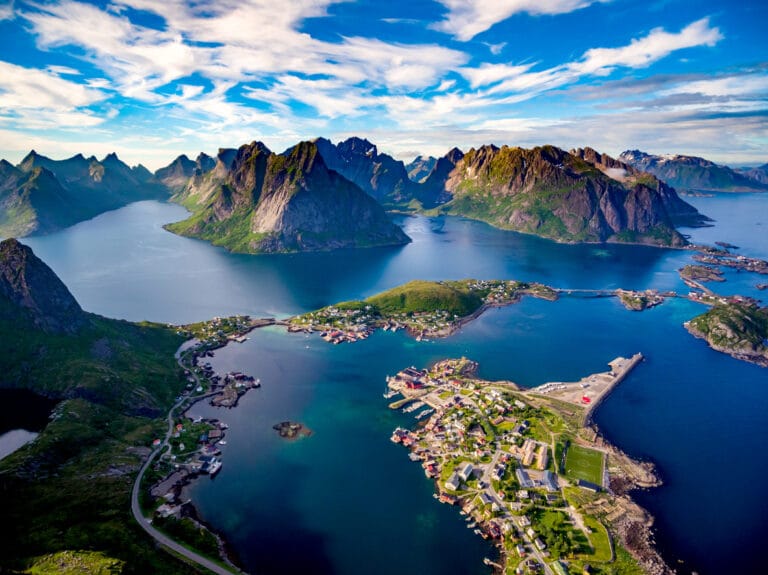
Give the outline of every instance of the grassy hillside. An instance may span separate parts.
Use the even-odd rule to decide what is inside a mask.
[[[59,561],[63,571],[79,566],[89,572],[154,573],[188,573],[193,571],[158,549],[130,515],[130,492],[133,480],[154,438],[164,431],[164,419],[160,419],[184,385],[173,354],[184,339],[171,328],[152,324],[133,324],[82,312],[55,275],[27,249],[10,240],[1,246],[6,283],[0,282],[0,338],[4,348],[0,360],[0,388],[26,389],[59,401],[50,421],[38,438],[0,462],[0,502],[6,527],[0,542],[0,572],[50,572],[52,562]]]
[[[768,308],[761,308],[757,306],[743,303],[717,304],[705,313],[696,317],[689,322],[688,327],[694,334],[704,338],[716,349],[730,353],[752,355],[757,357],[762,356],[768,363],[768,348],[765,344],[768,340]]]
[[[483,303],[482,294],[469,290],[469,281],[439,282],[433,282],[416,280],[405,284],[366,299],[365,303],[374,306],[382,315],[393,315],[401,313],[428,312],[442,310],[460,316],[466,316],[477,310]]]
[[[5,524],[14,526],[0,540],[0,571],[33,568],[33,572],[45,572],[52,553],[90,551],[103,553],[114,572],[137,573],[187,573],[192,571],[156,548],[130,515],[130,491],[134,477],[153,439],[164,431],[164,421],[156,418],[169,404],[182,387],[173,354],[182,339],[171,330],[157,326],[143,326],[92,316],[90,325],[75,335],[50,334],[22,325],[0,321],[0,334],[13,333],[0,360],[0,386],[26,388],[62,400],[55,409],[53,418],[37,439],[0,462],[0,496]]]
[[[172,330],[161,326],[148,324],[140,325],[87,314],[88,322],[77,334],[49,333],[27,326],[20,328],[20,322],[2,318],[0,313],[0,334],[14,334],[4,342],[4,352],[0,356],[0,387],[30,389],[42,395],[57,398],[84,398],[128,413],[155,416],[160,415],[178,392],[179,386],[176,364],[173,355],[183,339]]]

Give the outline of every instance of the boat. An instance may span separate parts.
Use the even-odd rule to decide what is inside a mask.
[[[212,460],[209,470],[209,474],[212,478],[221,469],[222,463],[220,460],[214,460],[213,462]]]
[[[417,420],[422,418],[425,416],[430,414],[434,412],[434,408],[433,410],[431,407],[420,412],[415,416]]]
[[[227,444],[226,440],[222,440],[218,442],[220,446],[221,445],[225,445]]]
[[[388,399],[390,399],[399,393],[395,390],[391,390],[387,389],[383,394],[383,398]]]
[[[418,461],[422,458],[420,456],[415,453],[412,452],[408,454],[409,459],[412,461]]]

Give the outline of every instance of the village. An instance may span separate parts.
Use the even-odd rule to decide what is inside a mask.
[[[476,378],[477,364],[465,358],[440,361],[427,371],[410,367],[388,379],[387,400],[402,396],[389,407],[413,414],[420,420],[414,429],[396,428],[390,440],[410,449],[409,458],[421,462],[426,477],[435,480],[436,496],[441,502],[458,506],[469,528],[481,537],[494,541],[499,550],[500,560],[485,560],[500,573],[634,573],[638,567],[615,534],[630,522],[648,523],[643,511],[629,499],[612,493],[609,469],[620,479],[648,486],[658,484],[654,475],[602,441],[594,428],[587,426],[592,410],[643,358],[638,354],[629,359],[617,358],[610,363],[611,371],[589,376],[577,382],[553,382],[523,392],[512,382],[489,382]]]
[[[524,294],[556,301],[557,293],[553,289],[542,284],[521,282],[510,280],[462,280],[459,284],[469,294],[477,297],[477,305],[472,309],[459,310],[433,305],[434,301],[422,301],[418,308],[409,308],[404,304],[401,308],[383,307],[370,300],[345,302],[292,318],[289,323],[289,331],[319,332],[324,340],[334,344],[364,340],[378,329],[395,332],[404,329],[418,341],[449,336],[467,322],[476,317],[489,307],[499,307],[517,303]],[[443,282],[434,282],[437,286]]]
[[[231,372],[221,375],[216,373],[208,358],[213,357],[213,351],[231,341],[244,342],[247,333],[256,327],[273,324],[274,320],[254,320],[247,316],[232,316],[180,327],[179,333],[195,337],[179,350],[177,358],[187,383],[184,391],[176,400],[180,410],[165,440],[155,439],[152,446],[165,449],[144,479],[149,495],[143,503],[154,510],[155,519],[166,525],[169,519],[195,518],[194,508],[183,497],[183,487],[200,475],[215,477],[223,465],[221,448],[226,445],[225,435],[228,425],[217,419],[189,418],[185,413],[197,401],[208,399],[212,406],[232,408],[247,391],[261,386],[260,380],[240,372]]]

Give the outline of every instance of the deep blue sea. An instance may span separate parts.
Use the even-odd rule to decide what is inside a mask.
[[[600,407],[595,418],[607,437],[629,453],[656,462],[665,485],[636,496],[657,518],[657,539],[668,561],[683,572],[695,570],[702,574],[759,572],[761,544],[768,534],[768,505],[762,484],[768,473],[768,371],[715,352],[683,330],[682,323],[705,309],[683,299],[640,313],[626,311],[615,299],[564,298],[556,303],[527,299],[515,306],[490,311],[449,339],[420,344],[402,334],[379,333],[354,345],[331,346],[316,338],[272,328],[253,331],[248,341],[219,350],[211,363],[222,370],[239,369],[261,378],[263,388],[249,392],[235,410],[219,410],[200,404],[194,413],[214,415],[230,424],[222,471],[215,479],[196,481],[189,491],[203,518],[225,534],[247,569],[253,573],[423,574],[487,572],[481,560],[493,550],[466,527],[457,511],[432,499],[433,485],[388,437],[395,426],[412,422],[406,415],[389,411],[382,396],[385,376],[411,364],[422,366],[444,357],[464,355],[479,361],[483,377],[509,379],[526,386],[602,371],[612,358],[641,351],[647,358]],[[687,291],[675,271],[690,260],[691,252],[634,246],[563,245],[457,218],[398,217],[398,221],[414,241],[405,247],[312,254],[263,256],[233,255],[202,242],[165,233],[161,225],[185,217],[182,207],[143,201],[50,236],[24,239],[62,278],[86,310],[113,317],[181,323],[235,313],[283,317],[346,299],[361,298],[412,279],[488,278],[529,280],[570,288],[654,288]],[[714,227],[686,231],[697,242],[729,241],[746,254],[768,258],[768,194],[688,199],[716,221]],[[728,283],[714,285],[719,292],[761,296],[754,286],[768,278],[728,270]],[[281,440],[271,426],[284,419],[298,420],[313,430],[313,436],[293,442]]]

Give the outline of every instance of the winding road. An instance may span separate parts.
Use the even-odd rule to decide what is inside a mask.
[[[144,463],[138,473],[133,486],[131,498],[131,511],[138,524],[159,544],[194,563],[214,573],[221,575],[232,575],[240,572],[233,569],[228,569],[178,543],[152,526],[151,521],[143,515],[139,502],[140,487],[144,474],[154,460],[167,446],[174,429],[174,411],[187,401],[197,399],[199,397],[181,397],[170,409],[167,416],[168,430],[162,442],[150,455]],[[180,354],[176,361],[184,369],[188,369],[183,364],[182,358]],[[192,376],[196,379],[196,386],[200,384],[197,374],[191,369]]]

